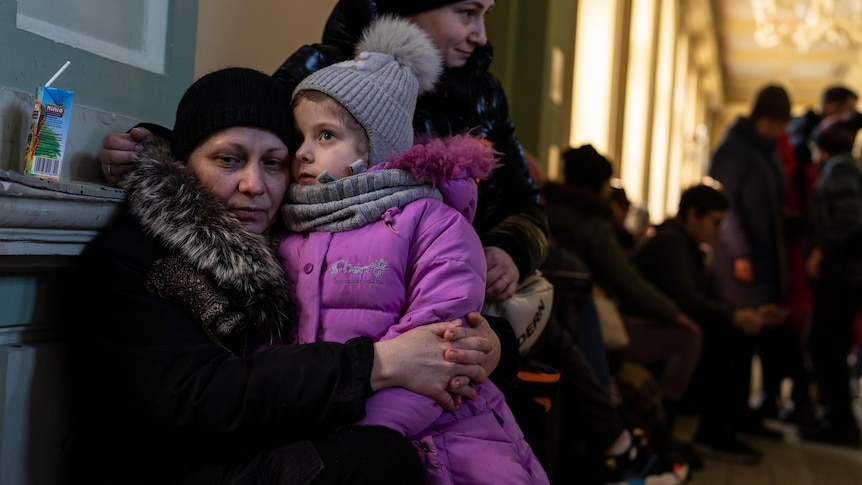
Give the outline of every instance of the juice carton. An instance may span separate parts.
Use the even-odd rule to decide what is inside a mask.
[[[60,180],[60,174],[71,115],[74,92],[47,86],[41,86],[37,90],[31,118],[30,128],[28,134],[24,173],[45,179]]]

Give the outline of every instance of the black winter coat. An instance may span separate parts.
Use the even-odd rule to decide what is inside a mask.
[[[179,183],[184,190],[172,191],[171,184],[155,188],[129,174],[129,210],[93,240],[81,256],[80,278],[75,281],[78,306],[73,321],[80,322],[73,347],[75,426],[70,443],[75,466],[75,483],[173,483],[211,462],[242,460],[276,445],[300,441],[364,417],[364,401],[370,394],[370,375],[373,362],[373,343],[361,337],[345,344],[327,343],[273,348],[244,359],[244,340],[216,342],[203,331],[200,322],[181,305],[147,291],[144,283],[154,262],[176,252],[188,257],[203,275],[220,274],[222,290],[248,302],[247,318],[273,311],[272,304],[287,295],[278,276],[284,274],[276,261],[265,253],[269,248],[246,239],[236,220],[209,203],[208,192],[166,172],[161,179]],[[310,441],[296,459],[306,478],[314,476],[322,464]],[[183,216],[175,219],[160,217],[158,211],[166,207]],[[160,156],[156,153],[150,161],[142,160],[138,171],[150,169]],[[236,269],[238,261],[258,276],[249,277]],[[201,237],[213,237],[212,244],[200,245]],[[230,266],[221,255],[235,254]],[[252,339],[257,333],[250,329],[245,335]],[[210,257],[211,268],[200,262]]]

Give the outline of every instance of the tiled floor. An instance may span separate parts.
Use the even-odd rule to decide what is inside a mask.
[[[862,485],[862,449],[854,449],[803,442],[799,439],[794,426],[784,424],[777,421],[767,421],[767,425],[785,431],[785,440],[779,443],[767,440],[750,440],[749,442],[765,453],[763,461],[757,466],[738,465],[712,459],[706,456],[704,469],[695,472],[689,485]],[[696,417],[680,417],[676,430],[676,435],[682,439],[690,438],[696,424]]]

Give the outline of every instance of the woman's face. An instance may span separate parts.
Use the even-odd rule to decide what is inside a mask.
[[[289,181],[289,152],[283,141],[273,133],[264,129],[248,127],[232,127],[215,132],[193,151],[188,158],[188,165],[200,182],[238,218],[245,229],[253,233],[261,234],[267,231],[275,221]]]
[[[495,0],[466,0],[419,13],[409,17],[417,24],[428,33],[435,45],[441,53],[445,66],[450,68],[463,66],[475,48],[487,44],[487,39],[485,29],[485,17],[495,4]]]

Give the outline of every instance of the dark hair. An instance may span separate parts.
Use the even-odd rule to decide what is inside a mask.
[[[730,207],[730,201],[726,194],[720,190],[709,185],[701,183],[693,186],[685,190],[681,195],[679,204],[678,215],[681,218],[685,218],[689,209],[694,207],[696,216],[700,217],[711,211],[727,211]]]
[[[829,103],[843,103],[852,98],[858,99],[858,95],[850,89],[841,85],[836,85],[830,87],[823,92],[821,99],[821,106],[824,106]]]
[[[789,121],[791,117],[791,103],[788,95],[785,89],[778,85],[767,85],[759,90],[755,96],[753,101],[750,115],[750,119],[753,121],[764,118],[785,121]]]
[[[605,182],[612,178],[613,168],[609,160],[597,152],[592,145],[587,144],[580,147],[568,149],[563,155],[565,180],[566,183],[586,188],[595,192],[599,192]]]
[[[821,149],[830,155],[834,155],[851,152],[853,148],[857,132],[860,128],[859,123],[859,119],[856,113],[843,113],[829,116],[822,120],[812,132],[811,141]]]

